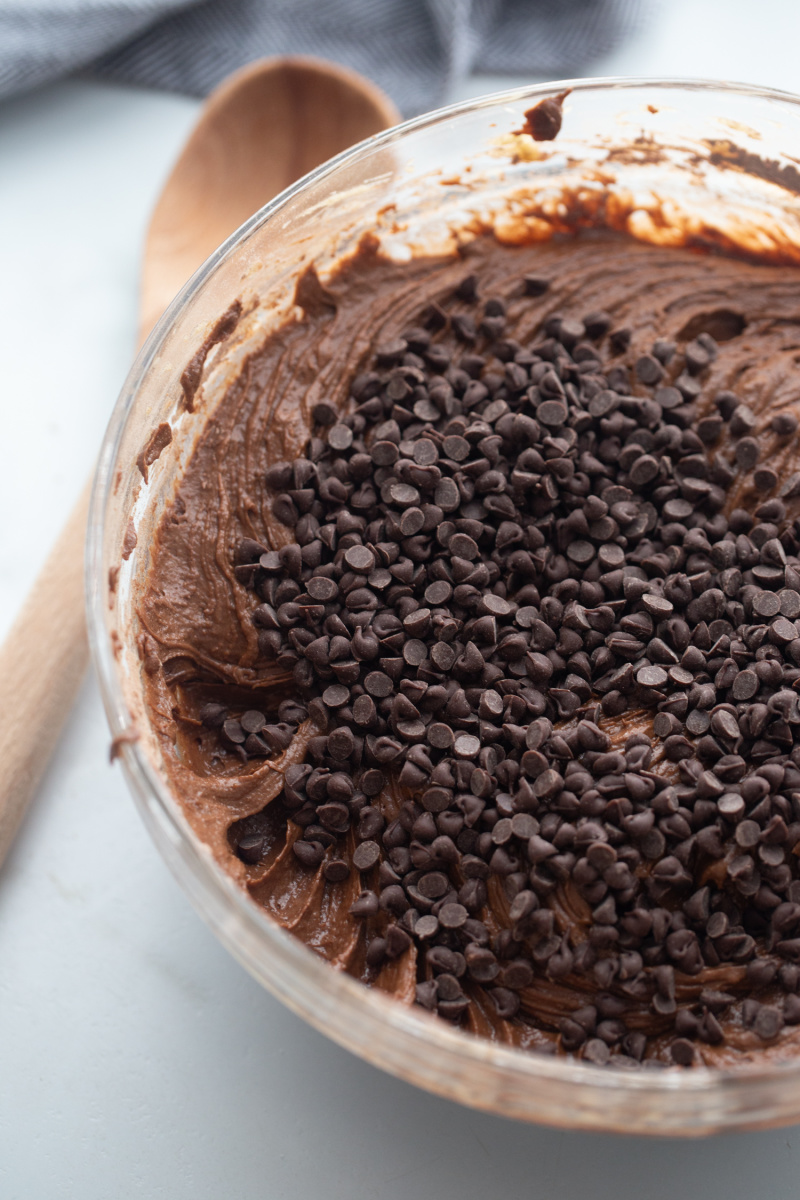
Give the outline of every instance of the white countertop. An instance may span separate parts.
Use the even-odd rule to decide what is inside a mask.
[[[696,1142],[663,1142],[558,1132],[488,1117],[426,1095],[369,1067],[304,1025],[256,985],[216,942],[176,886],[140,824],[120,772],[107,763],[108,736],[96,686],[88,679],[66,727],[63,742],[0,877],[0,1195],[5,1200],[127,1200],[134,1197],[204,1200],[239,1197],[460,1200],[580,1200],[663,1200],[701,1195],[707,1200],[784,1200],[797,1194],[800,1142],[797,1128]],[[195,100],[73,80],[0,105],[0,220],[3,254],[0,294],[4,432],[0,495],[0,635],[5,633],[95,456],[107,418],[134,351],[139,253],[150,207],[197,111]],[[674,0],[657,10],[649,28],[593,74],[722,76],[800,91],[800,7],[795,0]],[[522,81],[483,78],[460,89],[456,99]]]

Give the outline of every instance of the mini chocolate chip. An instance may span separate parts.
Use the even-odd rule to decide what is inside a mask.
[[[662,687],[667,683],[668,678],[667,673],[663,668],[657,666],[641,667],[636,676],[637,682],[644,686],[657,688]]]
[[[732,435],[737,438],[751,433],[755,427],[756,419],[750,408],[743,404],[739,404],[733,411],[730,417],[730,430]]]
[[[635,367],[636,375],[640,382],[650,386],[657,384],[663,376],[663,369],[661,363],[653,355],[642,355],[636,362]]]
[[[227,709],[221,704],[211,702],[203,705],[199,713],[200,719],[205,726],[209,728],[221,728],[227,717]]]
[[[695,1051],[691,1042],[685,1038],[677,1038],[672,1044],[670,1048],[673,1061],[680,1066],[687,1067],[693,1064],[695,1057]]]
[[[326,688],[322,695],[323,703],[330,708],[338,708],[347,703],[350,698],[350,694],[349,690],[346,686],[339,684],[333,684]]]
[[[248,734],[257,734],[263,730],[266,724],[266,718],[263,713],[257,710],[249,710],[244,713],[240,719],[241,728]]]
[[[366,574],[370,572],[375,565],[375,558],[372,552],[366,547],[362,545],[354,545],[347,549],[344,555],[344,559],[348,566],[354,571],[361,574]]]
[[[379,910],[379,903],[377,895],[372,890],[365,890],[360,893],[358,897],[349,910],[352,915],[358,917],[367,917],[374,916]]]
[[[582,1057],[587,1061],[602,1066],[608,1064],[610,1057],[610,1051],[608,1045],[602,1040],[598,1038],[591,1038],[583,1045]]]
[[[333,883],[338,883],[342,882],[350,876],[350,868],[346,861],[339,859],[332,859],[323,867],[323,873],[327,881]]]
[[[445,903],[438,912],[438,919],[439,923],[443,928],[453,930],[462,928],[467,920],[468,916],[467,909],[460,903]]]
[[[292,847],[294,854],[305,867],[314,868],[318,867],[324,857],[324,849],[320,842],[315,841],[311,842],[299,839],[293,843]]]
[[[481,747],[480,741],[476,736],[468,734],[458,734],[454,740],[454,751],[457,757],[464,759],[477,757]]]
[[[755,471],[753,476],[754,484],[757,490],[764,493],[769,492],[777,486],[778,480],[778,475],[771,467],[762,466]]]
[[[374,697],[381,698],[386,698],[392,693],[394,685],[388,675],[379,671],[373,671],[366,675],[364,682],[364,686],[369,694]],[[330,688],[322,695],[326,703],[332,703],[325,698]]]
[[[380,860],[380,848],[377,842],[370,840],[366,840],[361,842],[353,853],[352,861],[354,866],[360,871],[368,871]]]
[[[335,424],[328,430],[328,444],[334,449],[338,451],[345,451],[352,445],[353,439],[353,432],[347,425],[341,424]]]
[[[437,580],[427,586],[424,594],[426,603],[434,607],[445,605],[451,599],[453,588],[446,580]]]
[[[537,410],[536,416],[539,421],[546,426],[555,428],[563,425],[567,419],[568,411],[566,406],[562,401],[556,400],[547,400],[542,403]]]
[[[230,743],[236,745],[244,744],[247,735],[239,721],[234,719],[226,719],[222,727],[222,733],[225,739]]]
[[[449,725],[439,722],[432,722],[427,729],[427,739],[431,746],[440,750],[448,750],[453,746],[454,738],[453,731]]]
[[[265,841],[263,835],[257,834],[252,834],[241,837],[238,842],[236,850],[238,857],[244,862],[251,865],[259,862],[264,851]]]
[[[526,295],[534,297],[540,296],[546,293],[550,286],[550,280],[541,276],[531,275],[526,275],[523,280],[524,290]]]
[[[753,1024],[754,1031],[764,1041],[774,1040],[780,1032],[783,1026],[783,1020],[780,1010],[768,1005],[760,1005]]]
[[[792,413],[786,412],[776,414],[771,420],[770,427],[773,432],[783,437],[789,436],[797,431],[798,427],[798,418]]]

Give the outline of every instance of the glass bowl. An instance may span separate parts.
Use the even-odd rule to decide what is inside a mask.
[[[214,411],[243,360],[290,311],[296,279],[312,261],[323,275],[367,231],[376,231],[388,253],[401,257],[422,250],[453,250],[462,230],[491,228],[502,241],[525,240],[543,219],[558,223],[568,193],[590,221],[602,196],[606,222],[646,240],[668,244],[669,239],[758,253],[777,262],[800,260],[797,194],[800,188],[800,98],[767,90],[715,82],[611,79],[571,81],[502,93],[425,115],[362,143],[321,167],[266,205],[210,257],[171,304],[140,353],[119,396],[104,442],[93,490],[86,563],[89,633],[110,727],[138,808],[157,847],[198,911],[227,948],[259,982],[312,1025],[376,1066],[438,1094],[496,1114],[572,1128],[672,1135],[758,1127],[800,1121],[800,1063],[725,1069],[624,1070],[515,1050],[472,1036],[339,973],[270,919],[225,873],[190,827],[170,788],[145,705],[135,608],[148,567],[150,539],[207,417]],[[238,299],[245,313],[230,338],[210,348],[204,363],[193,413],[184,406],[180,376],[222,314]],[[570,88],[558,140],[538,145],[520,132],[526,111],[541,98]],[[143,473],[136,462],[160,425],[170,426],[171,443]]]

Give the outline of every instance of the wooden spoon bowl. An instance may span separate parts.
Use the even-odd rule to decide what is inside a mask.
[[[211,253],[248,218],[282,190],[331,157],[401,120],[396,107],[378,88],[349,69],[311,57],[262,59],[233,74],[212,93],[157,203],[146,240],[142,274],[141,331],[143,339],[177,291]]]

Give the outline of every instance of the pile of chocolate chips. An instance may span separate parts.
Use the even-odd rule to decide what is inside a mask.
[[[682,347],[660,338],[648,353],[628,363],[629,333],[600,311],[578,320],[551,315],[529,346],[505,336],[506,305],[468,276],[455,294],[457,312],[432,303],[402,338],[377,348],[370,368],[353,379],[347,416],[321,402],[304,457],[272,465],[266,477],[274,514],[295,536],[278,552],[246,539],[237,550],[237,577],[259,597],[253,612],[262,656],[292,677],[321,734],[310,741],[306,762],[287,770],[282,804],[303,833],[293,848],[300,864],[335,882],[361,871],[365,887],[351,912],[364,924],[368,964],[375,969],[417,944],[419,1004],[458,1021],[479,987],[505,1019],[526,1019],[525,991],[542,979],[574,986],[586,1001],[559,1023],[562,1048],[597,1062],[643,1060],[649,1038],[626,1025],[626,1012],[644,1012],[654,1033],[670,1035],[673,1061],[688,1066],[698,1043],[721,1044],[728,1013],[767,1043],[800,1017],[800,729],[800,522],[787,523],[785,498],[800,491],[796,476],[754,509],[723,514],[728,487],[744,473],[761,493],[775,491],[777,476],[759,463],[753,413],[730,391],[713,396],[718,414],[695,421],[695,403],[718,347],[706,333]],[[293,703],[290,719],[267,730],[261,713],[222,725],[223,741],[245,757],[277,751],[304,709]],[[675,987],[720,964],[737,968],[734,992],[705,989],[679,1005]],[[510,906],[506,928],[493,934],[482,919],[494,875]],[[604,732],[604,719],[651,709],[653,735]],[[569,893],[587,915],[566,930],[555,918],[553,900]],[[374,800],[390,781],[405,800],[388,825]],[[240,855],[252,863],[260,854],[259,835],[242,822]],[[775,438],[791,437],[798,421],[784,413],[770,423]],[[726,424],[735,442],[734,462],[712,449]],[[549,282],[526,276],[519,291],[541,296]]]

